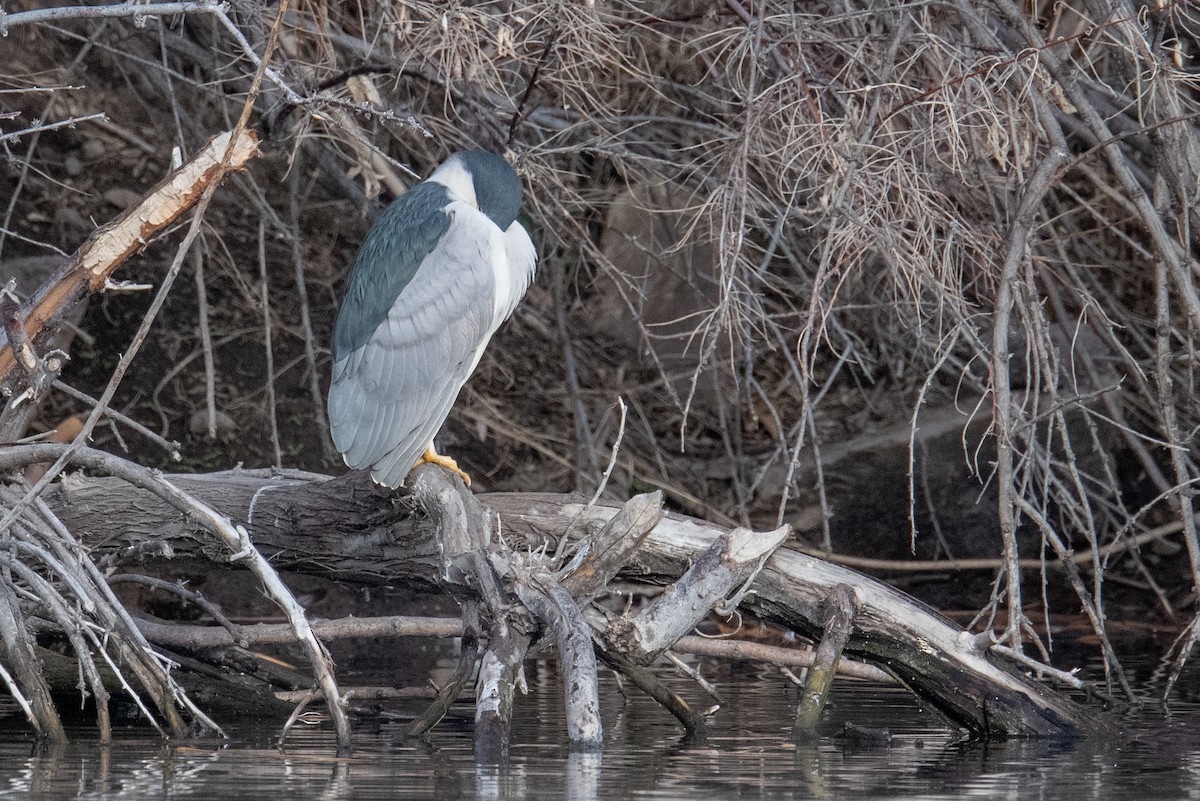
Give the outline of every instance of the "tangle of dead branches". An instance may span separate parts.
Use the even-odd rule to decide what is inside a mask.
[[[320,466],[328,456],[320,389],[338,285],[374,210],[454,149],[476,146],[505,150],[525,178],[527,221],[555,287],[536,286],[462,398],[449,432],[479,459],[494,486],[595,489],[618,429],[613,397],[627,400],[616,472],[603,474],[610,493],[653,484],[686,509],[725,521],[795,523],[811,508],[826,549],[849,502],[829,469],[839,445],[892,423],[919,429],[926,410],[959,405],[982,426],[960,425],[969,492],[993,507],[991,545],[1004,562],[978,625],[999,628],[1015,654],[1031,641],[1040,651],[1035,606],[1049,615],[1055,571],[1027,569],[1029,558],[1063,559],[1070,587],[1100,635],[1108,669],[1123,682],[1117,650],[1105,637],[1107,577],[1120,570],[1181,631],[1180,666],[1199,639],[1200,543],[1192,497],[1197,478],[1197,177],[1200,173],[1200,22],[1191,3],[1080,0],[1058,5],[991,2],[822,4],[699,2],[300,3],[286,14],[273,60],[260,60],[277,6],[252,0],[197,1],[0,14],[11,62],[0,99],[0,156],[4,161],[0,262],[73,250],[92,223],[113,217],[114,189],[141,191],[236,117],[257,71],[263,80],[254,121],[269,138],[267,155],[215,197],[202,231],[205,263],[197,293],[172,293],[156,334],[111,405],[183,444],[198,468],[240,461]],[[105,335],[63,377],[97,396],[146,304],[106,295],[93,316]],[[15,566],[48,567],[40,552],[10,550],[0,593],[0,627],[12,632],[36,578]],[[897,539],[932,537],[939,517],[912,445],[908,510],[895,520]],[[152,243],[129,277],[156,283],[168,257]],[[1150,553],[1141,536],[1164,525],[1177,533],[1177,556]],[[5,536],[17,542],[51,526],[28,508]],[[78,410],[77,399],[50,399],[42,423]],[[127,444],[143,463],[164,458],[135,434]],[[617,209],[628,209],[638,229],[616,225]],[[122,426],[96,431],[107,446]]]

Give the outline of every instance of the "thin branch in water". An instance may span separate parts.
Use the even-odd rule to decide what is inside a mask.
[[[718,704],[724,704],[722,697],[716,687],[702,676],[698,668],[694,668],[683,661],[671,649],[662,654],[680,673],[690,678],[698,684],[704,692]]]
[[[86,555],[80,557],[80,545],[40,497],[33,502],[47,529],[46,539],[66,564],[77,565],[81,580],[94,590],[93,598],[99,623],[108,636],[107,642],[113,644],[122,663],[128,665],[142,685],[153,692],[155,702],[166,717],[173,731],[182,731],[182,723],[171,703],[177,703],[190,711],[195,721],[220,736],[226,736],[221,728],[193,704],[185,692],[175,684],[169,671],[171,667],[152,650],[126,609],[116,597],[96,564]]]
[[[43,729],[40,721],[35,714],[30,701],[26,698],[17,682],[5,667],[3,663],[0,663],[0,679],[4,684],[13,700],[18,704],[35,730],[39,732]]]
[[[287,735],[295,724],[300,721],[308,706],[315,700],[323,698],[320,689],[313,688],[304,692],[296,702],[296,706],[286,722],[283,726],[277,741],[277,746],[280,750],[284,749]]]
[[[1132,701],[1136,697],[1121,666],[1104,626],[1096,605],[1080,575],[1077,566],[1071,559],[1072,554],[1061,538],[1039,510],[1034,507],[1022,495],[1016,494],[1013,501],[1021,511],[1037,524],[1045,539],[1065,566],[1072,585],[1100,641],[1106,661],[1106,666],[1111,665],[1113,673],[1127,698]],[[1014,648],[1015,653],[1021,653],[1021,648]]]

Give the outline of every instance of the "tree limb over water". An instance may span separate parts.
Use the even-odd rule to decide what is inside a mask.
[[[446,547],[453,530],[428,509],[434,494],[422,493],[420,505],[409,495],[382,495],[365,477],[353,474],[331,479],[310,474],[236,470],[212,474],[168,477],[174,486],[246,528],[259,551],[278,568],[357,583],[434,587],[463,599],[498,608],[495,598],[526,616],[521,622],[532,649],[551,627],[545,607],[532,615],[520,602],[513,586],[536,574],[539,587],[565,587],[578,602],[596,591],[589,583],[569,581],[605,528],[622,510],[604,503],[589,505],[574,496],[527,493],[477,495],[481,515],[498,521],[484,551],[467,560],[456,557],[466,546]],[[858,602],[843,654],[882,666],[948,719],[980,736],[1080,736],[1107,728],[1097,715],[1030,678],[988,650],[988,637],[970,634],[910,597],[871,578],[783,546],[769,554],[748,587],[738,587],[738,610],[818,639],[827,616],[825,606],[834,588],[849,588]],[[45,494],[45,503],[101,564],[111,564],[151,550],[187,559],[221,554],[198,521],[184,517],[148,492],[115,478],[71,475]],[[634,531],[637,547],[616,566],[622,579],[653,584],[676,583],[728,530],[697,519],[668,513],[648,531]],[[61,445],[22,446],[25,458],[53,459]],[[593,621],[594,640],[602,650],[612,626]],[[410,482],[445,480],[435,468],[422,468]],[[569,562],[565,569],[549,555],[558,552]],[[562,591],[544,590],[560,604]]]

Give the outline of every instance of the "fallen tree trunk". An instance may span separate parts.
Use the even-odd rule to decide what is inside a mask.
[[[852,588],[859,603],[854,629],[844,652],[886,666],[920,698],[975,734],[990,736],[1057,736],[1102,728],[1104,724],[1065,697],[1021,675],[977,646],[978,639],[915,599],[872,578],[797,551],[780,549],[773,555],[755,581],[754,592],[743,599],[742,606],[763,619],[777,622],[808,636],[820,637],[826,598],[839,584]],[[630,568],[630,573],[659,578],[677,576],[724,530],[709,523],[669,514],[650,535]],[[562,497],[525,494],[494,494],[483,499],[505,519],[508,530],[539,532],[583,529],[602,524],[616,511],[611,508],[564,502]]]
[[[851,588],[859,605],[844,652],[885,666],[920,698],[972,733],[989,736],[1075,736],[1105,729],[1106,723],[1069,699],[1028,678],[978,645],[982,638],[967,633],[917,601],[869,577],[795,551],[781,549],[768,559],[741,603],[743,609],[809,636],[819,636],[825,616],[823,604],[835,586]],[[256,545],[277,567],[363,583],[414,583],[442,587],[444,567],[435,525],[403,496],[380,495],[363,476],[326,477],[239,470],[200,476],[173,476],[170,482],[247,527]],[[99,559],[127,559],[143,553],[222,555],[210,536],[147,493],[111,478],[74,475],[46,493],[45,502]],[[619,512],[614,506],[586,504],[570,496],[535,494],[479,495],[480,502],[499,513],[505,542],[513,550],[555,549],[561,535],[577,540],[596,532]],[[674,581],[727,530],[695,519],[668,515],[645,536],[621,573],[628,578],[659,582]]]

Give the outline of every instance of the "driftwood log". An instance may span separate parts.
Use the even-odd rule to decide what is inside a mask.
[[[579,620],[552,611],[567,599],[586,600],[619,571],[623,578],[663,584],[674,583],[730,532],[700,520],[656,512],[640,522],[621,518],[632,513],[603,503],[590,506],[574,497],[544,494],[489,494],[453,499],[432,466],[414,473],[412,495],[384,495],[358,474],[333,479],[308,474],[237,470],[213,474],[169,477],[170,483],[246,527],[258,549],[279,568],[367,584],[418,584],[453,592],[463,600],[481,604],[492,622],[480,673],[492,671],[491,688],[501,688],[493,704],[511,703],[511,679],[526,651],[546,631],[579,660]],[[964,631],[921,603],[869,577],[784,547],[772,550],[735,599],[742,610],[819,640],[830,613],[830,598],[853,596],[853,621],[841,652],[881,665],[952,722],[982,736],[1080,736],[1107,728],[1099,716],[1028,677],[988,649],[985,638]],[[94,555],[169,552],[179,558],[198,555],[225,558],[212,536],[147,492],[113,478],[72,474],[45,493],[45,502]],[[482,504],[461,526],[486,517],[499,533],[454,544],[445,504]],[[501,610],[491,583],[497,575],[510,582],[514,573],[525,606],[517,617]],[[625,658],[631,650],[644,660],[662,649],[622,648],[599,636],[604,661]],[[556,552],[576,555],[568,566],[554,573],[531,559]],[[595,544],[620,553],[616,564],[596,565]],[[612,545],[613,528],[634,533]],[[580,736],[594,742],[599,729],[586,728]],[[609,628],[628,639],[629,625]],[[575,700],[590,710],[591,697]],[[746,573],[729,571],[743,581]]]

